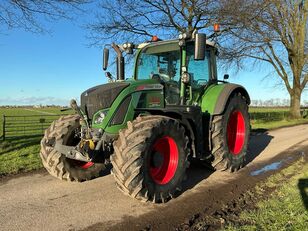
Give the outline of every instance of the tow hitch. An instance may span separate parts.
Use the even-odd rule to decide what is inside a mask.
[[[86,162],[90,162],[94,159],[96,151],[95,150],[95,145],[93,141],[91,140],[83,140],[76,146],[67,146],[56,142],[56,143],[54,148],[59,152],[63,154],[68,158]]]

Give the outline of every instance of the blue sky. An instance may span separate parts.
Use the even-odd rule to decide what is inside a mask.
[[[5,34],[0,34],[0,105],[15,104],[13,105],[46,104],[54,104],[67,105],[71,98],[79,98],[80,93],[93,86],[107,82],[101,68],[102,58],[102,48],[96,47],[89,47],[90,42],[86,37],[89,33],[81,26],[86,20],[81,22],[60,20],[46,26],[53,32],[45,34],[35,34],[21,30],[17,30],[5,31]],[[277,82],[277,78],[268,78],[263,80],[265,75],[271,70],[263,66],[255,69],[254,71],[242,71],[236,74],[231,71],[220,70],[221,76],[227,71],[230,75],[230,81],[241,84],[246,87],[252,99],[261,99],[280,98],[284,99],[288,98],[287,92],[281,87],[272,88]],[[308,101],[308,94],[304,93],[302,99]]]

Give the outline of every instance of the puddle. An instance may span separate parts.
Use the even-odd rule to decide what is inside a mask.
[[[265,166],[260,169],[253,171],[249,174],[252,176],[256,176],[264,173],[270,171],[276,170],[280,168],[280,166],[281,168],[284,161],[285,163],[285,161],[293,159],[293,157],[289,157],[280,161],[274,162]]]

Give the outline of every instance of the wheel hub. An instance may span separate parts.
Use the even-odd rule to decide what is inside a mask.
[[[229,151],[234,155],[238,155],[242,150],[244,146],[246,133],[245,122],[245,120],[243,114],[238,110],[234,110],[230,115],[227,127],[227,138]]]
[[[173,178],[176,172],[178,165],[179,153],[177,145],[175,141],[172,137],[168,136],[164,136],[164,137],[157,139],[153,146],[150,159],[150,175],[156,183],[161,185],[169,183]]]
[[[155,167],[153,168],[158,168],[162,166],[164,161],[164,157],[163,154],[159,153],[160,152],[157,152],[153,153],[152,161],[152,165],[151,166]]]

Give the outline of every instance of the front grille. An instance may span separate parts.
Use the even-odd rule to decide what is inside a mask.
[[[108,83],[91,88],[81,94],[81,108],[87,115],[89,119],[92,119],[94,114],[99,110],[102,109],[109,108],[112,104],[121,91],[129,85],[129,83]]]

